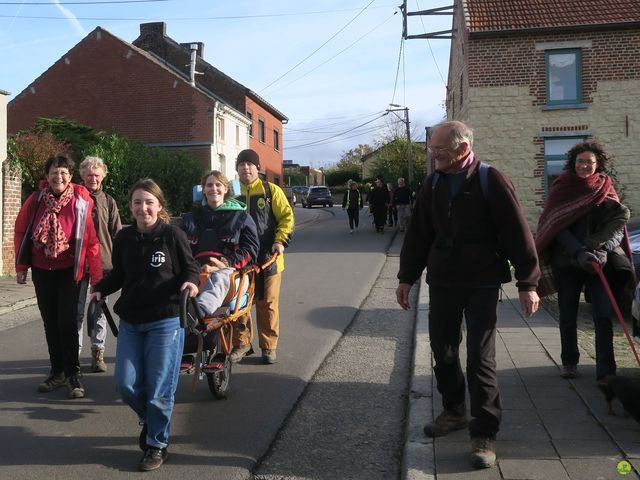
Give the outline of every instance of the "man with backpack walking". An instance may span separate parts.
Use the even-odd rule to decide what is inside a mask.
[[[502,409],[497,379],[495,355],[496,311],[500,285],[511,280],[509,261],[513,265],[523,314],[528,317],[535,313],[539,304],[536,288],[540,274],[533,238],[512,183],[503,173],[480,162],[473,153],[473,132],[463,122],[449,121],[435,126],[429,148],[437,170],[427,178],[418,196],[401,251],[397,300],[402,308],[409,309],[409,291],[426,266],[426,281],[429,286],[429,336],[435,362],[434,371],[444,410],[438,417],[423,428],[428,437],[439,437],[468,426],[471,439],[471,463],[476,468],[487,468],[496,464],[495,440],[500,426]],[[467,375],[472,420],[468,422],[465,399],[465,380],[459,357],[463,313],[466,321]]]

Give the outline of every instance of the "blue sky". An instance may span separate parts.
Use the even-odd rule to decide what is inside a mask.
[[[392,126],[393,114],[380,117],[391,103],[408,106],[413,136],[424,139],[424,128],[443,119],[450,40],[406,40],[401,48],[402,18],[398,8],[401,0],[236,0],[232,1],[190,0],[151,1],[131,3],[105,2],[88,4],[98,0],[16,0],[12,2],[0,2],[0,88],[16,95],[98,25],[130,43],[138,36],[140,22],[166,21],[168,35],[178,42],[205,42],[205,60],[262,96],[291,119],[284,130],[284,159],[317,167],[336,163],[342,152],[363,143],[372,144]],[[450,29],[451,16],[409,17],[409,34]],[[430,9],[453,3],[430,0],[408,0],[408,11]]]

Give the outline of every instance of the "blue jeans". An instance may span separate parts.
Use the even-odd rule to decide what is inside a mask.
[[[563,365],[577,365],[579,361],[579,352],[577,336],[577,318],[579,303],[583,285],[589,290],[592,310],[592,316],[595,328],[596,366],[596,376],[598,380],[608,374],[616,374],[616,366],[613,345],[613,333],[611,317],[612,313],[612,305],[598,275],[594,273],[590,273],[574,268],[554,269],[553,273],[558,288],[559,324],[561,339],[561,359]]]
[[[135,411],[141,422],[146,423],[148,431],[146,441],[148,445],[158,448],[165,448],[168,444],[170,424],[178,382],[180,361],[184,342],[184,331],[180,326],[178,316],[149,323],[133,324],[121,319],[117,344],[115,372],[115,385],[123,400],[127,404]]]
[[[105,341],[107,333],[107,320],[102,310],[98,313],[94,319],[87,318],[87,321],[92,323],[93,328],[91,336],[91,351],[105,350]],[[77,317],[77,321],[79,342],[79,354],[82,350],[83,344],[83,325],[89,280],[88,276],[85,276],[79,284],[80,288]],[[107,298],[106,296],[102,298],[107,303]]]

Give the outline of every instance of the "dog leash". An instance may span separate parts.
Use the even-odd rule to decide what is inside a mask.
[[[616,314],[635,357],[638,364],[640,367],[640,358],[635,348],[634,343],[631,337],[618,305],[616,301],[608,283],[605,277],[602,269],[599,263],[593,260],[591,263],[595,271],[598,275],[605,289]]]

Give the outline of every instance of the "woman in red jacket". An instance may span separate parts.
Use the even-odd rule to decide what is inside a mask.
[[[86,394],[80,379],[78,336],[76,318],[80,281],[88,269],[92,285],[96,283],[103,277],[99,247],[91,214],[93,202],[85,187],[71,183],[75,162],[64,156],[52,156],[45,163],[45,182],[41,183],[41,190],[33,193],[23,205],[16,220],[14,241],[16,264],[16,276],[18,284],[25,284],[27,273],[30,266],[39,309],[43,320],[51,367],[49,375],[37,388],[38,392],[49,392],[67,384],[70,398],[82,398]]]

